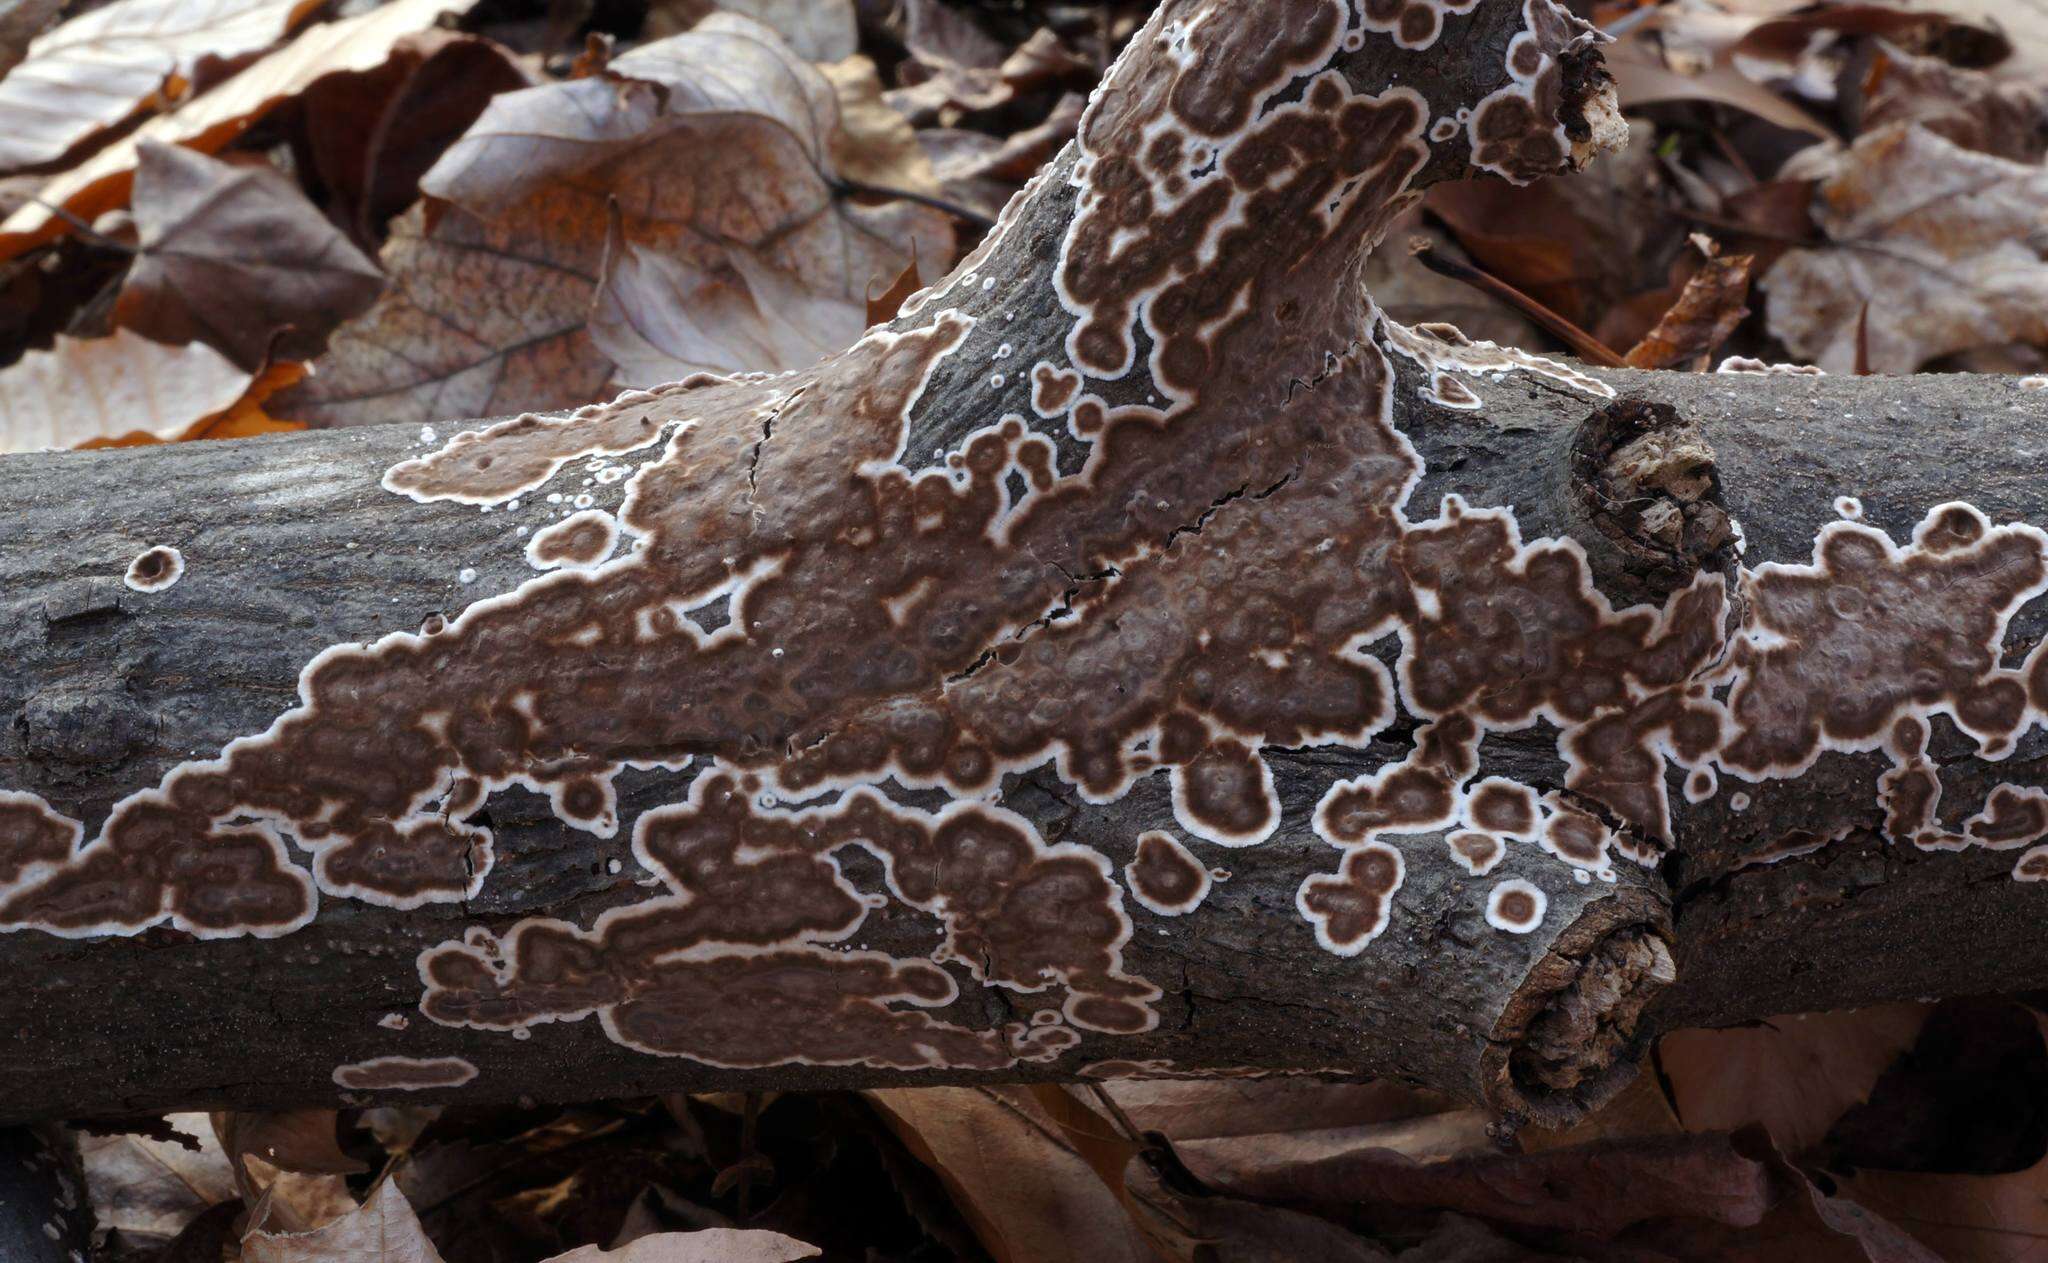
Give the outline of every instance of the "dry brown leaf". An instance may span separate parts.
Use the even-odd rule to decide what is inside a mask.
[[[612,373],[612,363],[593,347],[584,328],[595,281],[595,260],[579,268],[580,238],[553,234],[556,224],[576,224],[588,208],[572,194],[536,197],[489,221],[449,207],[429,231],[424,203],[400,216],[380,257],[393,286],[369,311],[337,332],[311,379],[278,397],[272,411],[282,418],[325,426],[405,421],[426,422],[577,404],[603,396]]]
[[[307,1174],[347,1174],[367,1172],[368,1166],[340,1150],[336,1132],[338,1115],[334,1110],[310,1109],[267,1113],[228,1112],[212,1115],[213,1128],[224,1149],[234,1158],[257,1157],[277,1169]]]
[[[1000,1263],[1153,1263],[1153,1255],[1116,1196],[1064,1139],[1022,1088],[1008,1087],[984,1089],[942,1087],[919,1089],[884,1089],[866,1093],[905,1144],[940,1176],[986,1249]]]
[[[1865,1171],[1840,1179],[1841,1193],[1897,1224],[1949,1263],[2038,1263],[2048,1256],[2048,1161],[2028,1170],[2008,1175],[1987,1176]]]
[[[443,13],[466,11],[477,0],[395,0],[360,16],[310,28],[241,73],[169,113],[159,116],[50,181],[40,194],[41,200],[63,208],[76,218],[89,221],[127,201],[142,143],[176,144],[206,152],[218,152],[281,102],[293,99],[329,74],[365,71],[386,62],[398,40],[433,25]],[[43,204],[29,203],[0,223],[0,260],[68,231],[68,223]]]
[[[266,406],[271,396],[302,379],[308,371],[306,363],[288,361],[267,366],[233,405],[225,411],[203,419],[179,433],[161,436],[144,431],[130,431],[118,437],[90,440],[78,445],[81,449],[139,446],[169,441],[190,441],[244,438],[306,429],[302,423],[279,421],[267,414]]]
[[[402,218],[382,256],[394,287],[369,313],[343,329],[312,380],[279,405],[280,414],[326,426],[484,414],[582,404],[603,394],[618,362],[620,384],[652,384],[698,370],[797,368],[852,340],[865,326],[864,298],[871,280],[895,276],[912,253],[943,262],[951,257],[951,227],[938,212],[902,203],[864,208],[834,195],[832,149],[840,129],[832,87],[764,27],[717,13],[693,31],[621,54],[602,75],[499,96],[422,181],[422,191],[454,205]],[[600,292],[614,200],[620,210],[609,284]]]
[[[252,1232],[242,1243],[242,1263],[443,1263],[442,1257],[429,1239],[408,1201],[393,1180],[380,1180],[362,1206],[309,1233]]]
[[[1390,1123],[1443,1113],[1459,1107],[1434,1093],[1388,1082],[1328,1083],[1295,1075],[1254,1079],[1118,1080],[1105,1083],[1104,1089],[1140,1131],[1159,1131],[1177,1143],[1202,1139]]]
[[[914,256],[887,289],[878,294],[870,293],[866,300],[866,318],[869,325],[885,323],[894,319],[905,301],[920,288],[917,262]]]
[[[660,1233],[642,1237],[624,1246],[607,1251],[588,1245],[551,1258],[544,1263],[791,1263],[820,1256],[821,1250],[793,1238],[773,1231],[714,1228],[690,1232]]]
[[[1625,109],[1672,101],[1704,101],[1738,108],[1787,129],[1827,139],[1835,133],[1811,113],[1725,64],[1710,64],[1685,74],[1671,68],[1646,39],[1633,35],[1603,49],[1608,70],[1615,76],[1617,95]]]
[[[2017,343],[2048,347],[2048,259],[2043,259],[2043,207],[2048,204],[2048,170],[1969,151],[1915,125],[1897,125],[1866,134],[1847,150],[1816,156],[1796,173],[1821,180],[1811,212],[1830,243],[1787,253],[1763,279],[1770,330],[1798,356],[1838,374],[1855,368],[1858,319],[1867,305],[1871,368],[1880,373],[1909,373],[1941,355]]]
[[[122,437],[138,431],[159,439],[172,439],[234,406],[250,388],[254,377],[203,343],[171,348],[127,330],[118,330],[108,338],[80,339],[60,335],[51,351],[30,352],[0,375],[0,453],[71,447]]]
[[[1071,92],[1063,94],[1045,119],[1032,127],[1000,137],[969,129],[925,128],[915,134],[930,163],[942,195],[950,202],[975,211],[992,221],[1023,184],[1074,135],[1085,106],[1085,97]]]
[[[94,1216],[99,1228],[153,1236],[175,1236],[190,1220],[214,1205],[239,1199],[232,1165],[215,1139],[204,1114],[173,1115],[166,1121],[199,1144],[196,1152],[172,1140],[157,1140],[137,1135],[80,1136],[80,1147]]]
[[[873,61],[864,56],[856,56],[816,67],[834,89],[841,126],[831,137],[831,154],[840,176],[850,181],[887,190],[913,192],[933,197],[941,191],[931,163],[908,121],[885,102],[879,74]]]
[[[1861,118],[1863,130],[1875,130],[1897,123],[1916,123],[1962,147],[2028,164],[2038,164],[2048,152],[2048,82],[2011,82],[1983,70],[1955,66],[1936,57],[1917,56],[1886,45],[1868,72]]]
[[[167,93],[176,80],[189,80],[202,59],[233,59],[271,46],[317,7],[321,0],[120,0],[84,13],[33,40],[26,60],[0,80],[0,172],[57,161],[92,135],[124,121]]]
[[[113,315],[116,323],[164,344],[203,342],[253,371],[273,357],[306,360],[317,354],[334,327],[370,306],[384,286],[383,273],[310,203],[296,185],[267,164],[230,164],[182,147],[145,143],[139,150],[134,216],[141,250],[125,281]]]
[[[1629,367],[1644,369],[1668,369],[1697,365],[1721,346],[1750,311],[1746,304],[1754,259],[1749,255],[1711,257],[1687,282],[1681,294],[1655,326],[1625,357]]]
[[[300,114],[308,166],[324,190],[329,211],[363,249],[374,250],[383,242],[385,226],[418,199],[418,182],[440,155],[474,123],[492,96],[530,86],[530,79],[508,50],[491,40],[443,30],[431,30],[401,38],[384,64],[360,73],[332,74],[317,81],[303,94]]]
[[[913,47],[914,59],[898,72],[910,86],[890,91],[886,97],[890,105],[914,122],[951,121],[958,113],[997,109],[1024,93],[1072,79],[1077,82],[1094,77],[1097,68],[1067,47],[1051,30],[1042,28],[994,64],[974,41],[949,36],[943,40],[932,40],[922,53]],[[911,13],[947,13],[946,29],[966,20],[934,0],[911,7]],[[929,76],[918,81],[916,74]]]
[[[1796,1157],[1819,1144],[1838,1117],[1866,1098],[1886,1068],[1913,1043],[1930,1010],[1921,1004],[1895,1004],[1850,1011],[1787,1016],[1748,1026],[1718,1030],[1686,1030],[1664,1036],[1657,1049],[1657,1062],[1671,1087],[1674,1108],[1683,1126],[1694,1131],[1733,1129],[1753,1122],[1763,1126],[1782,1150]]]
[[[664,38],[688,30],[714,11],[726,11],[746,16],[777,32],[801,58],[813,62],[835,62],[852,56],[859,42],[853,0],[651,0],[641,36],[649,40]]]

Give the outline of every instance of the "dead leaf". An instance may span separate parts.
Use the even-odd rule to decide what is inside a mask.
[[[1908,373],[1943,355],[2015,343],[2048,346],[2048,238],[2041,207],[2048,202],[2048,170],[1966,150],[1917,125],[1896,125],[1863,135],[1847,150],[1816,157],[1796,173],[1820,179],[1812,214],[1829,240],[1825,247],[1789,251],[1763,279],[1770,330],[1796,354],[1835,374],[1854,368],[1858,316],[1867,303],[1872,367],[1878,372]]]
[[[799,57],[815,63],[834,62],[853,56],[857,46],[856,14],[852,0],[652,0],[641,35],[650,41],[687,31],[712,12],[721,10],[746,16],[777,32]]]
[[[334,1110],[309,1109],[269,1113],[229,1112],[212,1115],[213,1130],[231,1157],[255,1156],[277,1169],[310,1174],[347,1174],[367,1172],[367,1165],[341,1151],[336,1134],[338,1115]]]
[[[975,130],[927,127],[915,133],[929,160],[943,196],[950,202],[971,209],[991,222],[1025,182],[1075,135],[1086,101],[1080,94],[1064,93],[1045,119],[1034,126],[999,137]]]
[[[1642,369],[1669,369],[1698,364],[1720,347],[1749,313],[1746,303],[1754,259],[1746,254],[1709,258],[1687,283],[1678,298],[1653,329],[1626,354],[1627,366]]]
[[[917,262],[914,256],[889,287],[878,295],[871,295],[866,300],[866,318],[870,326],[888,322],[895,318],[904,301],[920,287]]]
[[[591,343],[584,327],[596,278],[594,258],[586,271],[578,267],[580,239],[550,234],[555,224],[572,223],[588,209],[570,198],[541,196],[487,222],[459,208],[447,208],[429,231],[423,202],[396,220],[380,259],[393,285],[367,313],[338,330],[310,380],[278,397],[273,412],[286,419],[325,426],[407,421],[421,423],[579,404],[604,396],[614,367]]]
[[[1461,1108],[1438,1094],[1389,1082],[1331,1083],[1303,1077],[1287,1076],[1256,1079],[1120,1080],[1105,1083],[1104,1089],[1140,1131],[1158,1131],[1178,1143],[1201,1139],[1392,1123],[1431,1116]]]
[[[383,273],[313,207],[296,185],[267,164],[230,164],[190,150],[151,142],[140,146],[134,214],[141,250],[125,281],[113,315],[116,323],[164,344],[205,343],[252,372],[273,357],[306,360],[318,354],[331,329],[370,306],[384,286]]]
[[[31,42],[26,60],[0,80],[0,172],[57,161],[94,134],[118,124],[174,92],[174,83],[193,78],[196,64],[205,59],[232,59],[272,46],[317,7],[321,0],[121,0],[79,15]]]
[[[250,388],[254,377],[203,343],[171,348],[124,329],[107,338],[81,339],[59,336],[52,350],[30,353],[0,374],[0,453],[74,447],[140,432],[162,440],[174,439],[236,404]]]
[[[170,113],[159,116],[50,181],[40,194],[41,201],[60,207],[86,222],[127,202],[141,145],[151,141],[211,152],[221,150],[279,104],[295,98],[327,75],[368,70],[386,62],[398,40],[433,25],[443,13],[466,11],[477,0],[397,0],[359,16],[309,28],[279,50]],[[30,202],[0,223],[0,260],[68,231],[69,224],[44,205]]]
[[[1166,1258],[1187,1258],[1203,1263],[1377,1263],[1393,1256],[1348,1230],[1320,1217],[1291,1209],[1222,1196],[1178,1192],[1147,1167],[1132,1168],[1131,1187],[1135,1197],[1169,1225],[1175,1239],[1162,1243]]]
[[[1693,73],[1684,73],[1669,66],[1646,37],[1634,34],[1602,49],[1608,70],[1615,76],[1617,95],[1624,109],[1670,101],[1705,101],[1740,109],[1779,126],[1830,140],[1835,133],[1814,115],[1726,64],[1702,65]]]
[[[442,1257],[426,1234],[413,1210],[394,1181],[386,1179],[379,1182],[361,1207],[309,1233],[253,1232],[242,1243],[242,1263],[443,1263]]]
[[[816,67],[834,89],[841,126],[831,136],[831,156],[842,179],[868,187],[934,196],[940,192],[932,165],[908,121],[886,103],[875,63],[863,55]]]
[[[1154,1256],[1115,1195],[1063,1138],[1021,1087],[878,1089],[865,1094],[916,1156],[939,1174],[984,1246],[999,1263],[1153,1263]]]
[[[2013,82],[1991,72],[1952,65],[1936,57],[1917,56],[1885,44],[1868,72],[1862,118],[1863,130],[1877,130],[1893,124],[1916,123],[1962,147],[2027,164],[2038,164],[2048,152],[2048,82]]]
[[[2039,1263],[2048,1237],[2048,1161],[2026,1171],[2001,1176],[1937,1175],[1898,1172],[1864,1171],[1839,1180],[1842,1194],[1899,1225],[1941,1258],[1958,1263]]]
[[[239,1199],[232,1165],[215,1138],[204,1114],[171,1115],[170,1124],[195,1141],[196,1151],[174,1141],[129,1134],[79,1137],[93,1215],[99,1228],[155,1236],[176,1236],[192,1219],[210,1207]]]
[[[301,97],[301,129],[308,168],[318,179],[333,217],[362,249],[375,250],[384,240],[386,226],[417,199],[419,180],[445,150],[473,124],[493,96],[531,86],[528,76],[506,48],[488,39],[442,30],[430,30],[400,38],[386,62],[367,71],[327,75],[313,83]]]
[[[714,1228],[691,1232],[661,1233],[639,1238],[627,1245],[607,1251],[588,1245],[551,1258],[544,1263],[788,1263],[820,1256],[821,1250],[788,1236],[773,1231]]]
[[[1866,1097],[1887,1067],[1913,1043],[1927,1016],[1927,1005],[1895,1004],[1850,1011],[1786,1016],[1747,1026],[1716,1030],[1685,1030],[1664,1036],[1657,1049],[1657,1065],[1671,1086],[1673,1106],[1682,1124],[1690,1131],[1733,1129],[1751,1123],[1761,1124],[1784,1151],[1797,1157],[1818,1145],[1839,1117]]]
[[[939,212],[902,203],[860,207],[835,194],[832,150],[840,127],[832,86],[757,23],[718,13],[693,30],[622,54],[603,75],[501,95],[422,180],[422,191],[453,206],[410,213],[396,225],[382,260],[394,286],[366,315],[341,330],[314,378],[278,404],[280,414],[326,426],[489,414],[581,404],[604,394],[617,366],[620,384],[653,384],[698,370],[797,368],[859,336],[870,279],[897,275],[915,245],[921,258],[951,259],[951,227]],[[616,201],[621,223],[612,239],[609,206]]]
[[[280,421],[267,414],[266,405],[273,394],[303,379],[308,370],[305,363],[288,361],[266,366],[235,403],[225,411],[201,420],[180,433],[161,436],[145,431],[132,431],[115,438],[89,440],[77,445],[82,449],[140,446],[169,441],[176,442],[244,438],[306,429],[302,423]]]
[[[905,65],[928,77],[918,80],[910,70],[898,71],[910,85],[890,92],[885,96],[891,106],[915,123],[941,122],[949,124],[961,114],[1000,108],[1028,92],[1059,85],[1066,80],[1080,82],[1093,79],[1097,67],[1068,48],[1051,30],[1042,28],[992,65],[971,41],[947,38],[944,52],[912,50],[918,60]],[[933,0],[911,8],[912,14],[937,12],[949,15],[947,25],[966,20]]]

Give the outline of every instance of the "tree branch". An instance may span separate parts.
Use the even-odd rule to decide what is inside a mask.
[[[400,427],[5,461],[0,516],[20,526],[1,563],[0,958],[31,985],[0,999],[16,1054],[0,1066],[0,1117],[372,1099],[403,1091],[511,1096],[972,1081],[1247,1067],[1399,1076],[1485,1102],[1509,1121],[1567,1122],[1614,1091],[1659,1023],[1738,1020],[1798,1005],[2038,983],[2043,962],[2013,863],[2047,826],[2048,650],[2043,490],[2010,456],[2042,433],[2040,398],[1996,379],[1856,380],[1590,372],[1383,321],[1357,283],[1364,254],[1424,184],[1477,171],[1524,180],[1581,163],[1617,132],[1591,34],[1546,0],[1416,0],[1378,24],[1331,0],[1257,6],[1217,0],[1167,5],[1113,71],[1071,147],[1011,205],[977,255],[843,354],[795,375],[692,380],[559,417],[522,417],[449,438]],[[1971,928],[1931,952],[1909,933],[1919,923]]]

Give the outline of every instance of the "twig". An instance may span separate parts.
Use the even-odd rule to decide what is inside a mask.
[[[1595,337],[1538,301],[1507,283],[1476,267],[1439,256],[1430,242],[1422,238],[1411,245],[1411,255],[1423,266],[1436,273],[1467,284],[1509,304],[1559,338],[1584,360],[1601,367],[1620,368],[1628,366],[1622,357]]]

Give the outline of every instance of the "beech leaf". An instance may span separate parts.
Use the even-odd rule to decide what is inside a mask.
[[[838,194],[833,153],[842,129],[832,86],[766,28],[721,12],[691,31],[625,52],[598,75],[500,95],[420,182],[434,203],[399,220],[381,258],[394,286],[371,310],[341,330],[315,376],[280,403],[281,414],[325,426],[570,407],[606,394],[607,383],[652,384],[697,370],[792,369],[851,341],[864,326],[869,281],[896,275],[911,256],[951,259],[951,226],[939,212],[900,202],[863,207]]]
[[[233,165],[187,149],[148,142],[140,146],[135,211],[142,249],[124,284],[115,311],[115,322],[162,343],[206,342],[244,368],[255,370],[274,354],[287,359],[311,359],[334,327],[368,307],[383,288],[383,274],[281,174],[267,165]]]
[[[309,1233],[274,1233],[257,1230],[242,1242],[242,1263],[443,1263],[443,1259],[423,1229],[412,1208],[393,1180],[380,1180],[363,1205]]]
[[[329,74],[364,71],[383,64],[401,39],[433,25],[443,13],[465,11],[477,0],[397,0],[359,16],[312,27],[248,68],[169,113],[157,117],[48,182],[36,200],[20,207],[0,223],[0,260],[69,231],[69,223],[43,203],[61,207],[76,219],[88,221],[127,202],[142,145],[151,142],[180,145],[205,152],[218,152],[278,105],[295,98]]]
[[[252,385],[253,375],[203,343],[171,348],[123,328],[107,338],[82,339],[59,335],[52,350],[32,352],[0,372],[0,453],[71,447],[123,437],[137,431],[159,439],[173,439],[234,406]]]
[[[0,81],[0,172],[53,162],[90,137],[142,111],[178,78],[189,79],[201,58],[231,59],[269,47],[318,6],[320,0],[120,0],[80,15],[33,40],[26,59]]]

